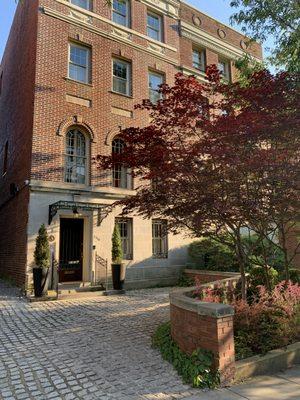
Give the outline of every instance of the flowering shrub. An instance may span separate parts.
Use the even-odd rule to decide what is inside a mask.
[[[276,285],[270,294],[264,286],[258,286],[258,294],[254,301],[250,304],[236,297],[235,291],[230,288],[226,288],[218,286],[211,288],[205,288],[198,292],[197,297],[203,301],[214,302],[228,302],[235,308],[234,325],[234,330],[236,353],[236,358],[239,359],[258,354],[263,354],[271,350],[282,347],[292,343],[300,339],[300,285],[284,281]]]

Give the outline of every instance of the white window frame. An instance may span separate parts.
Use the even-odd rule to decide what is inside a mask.
[[[69,2],[75,6],[76,6],[89,11],[92,11],[92,0],[86,0],[87,6],[88,7],[83,7],[73,3],[74,0],[69,0]]]
[[[132,66],[130,62],[115,57],[115,58],[112,59],[112,91],[115,93],[127,96],[131,96],[132,95],[131,80],[131,76]],[[126,93],[121,92],[114,90],[114,79],[119,79],[124,80],[124,78],[121,78],[114,75],[114,63],[117,62],[118,62],[124,65],[126,65],[126,77],[127,75],[126,82]]]
[[[224,59],[219,57],[218,62],[218,68],[221,73],[221,74],[224,80],[231,81],[231,67],[230,60]],[[224,66],[224,73],[221,71],[220,66],[222,63]]]
[[[153,219],[152,222],[152,257],[155,258],[168,258],[168,244],[167,225],[167,221],[165,220],[157,219]],[[161,230],[165,229],[166,233],[165,235],[157,236],[153,235],[155,234],[155,227],[157,226],[161,226]],[[161,251],[158,250],[160,249]]]
[[[198,48],[193,48],[192,60],[193,64],[193,68],[194,68],[202,72],[205,72],[206,70],[206,52],[204,49]],[[197,53],[199,61],[199,66],[196,66],[194,62],[194,54]],[[201,64],[203,64],[203,69],[201,68]]]
[[[125,25],[121,24],[117,23],[119,22],[114,21],[114,14],[118,14],[121,15],[121,14],[114,10],[114,0],[112,0],[112,4],[111,5],[112,9],[111,14],[111,18],[113,22],[121,26],[126,26],[124,27],[130,28],[131,24],[131,5],[130,0],[123,0],[126,4],[126,13],[125,17],[126,21]]]
[[[77,184],[86,185],[88,180],[88,170],[89,148],[89,141],[87,137],[84,133],[80,128],[81,127],[74,126],[69,129],[66,133],[65,139],[64,168],[64,182],[69,183]],[[71,131],[78,131],[84,138],[85,154],[82,156],[77,155],[76,152],[76,145],[74,146],[75,150],[75,154],[74,155],[70,154],[68,154],[67,149],[68,144],[67,143],[68,133]],[[77,181],[67,179],[67,178],[68,157],[73,157],[75,161],[72,165],[76,168],[78,159],[82,159],[84,162],[84,182],[78,182],[78,176],[76,180]]]
[[[78,82],[86,84],[90,84],[91,82],[91,50],[89,47],[72,42],[69,42],[68,51],[68,78],[77,82]],[[70,65],[78,65],[76,64],[71,62],[71,47],[75,47],[86,50],[87,53],[85,71],[85,80],[83,81],[74,78],[70,76]],[[82,67],[81,65],[78,66]]]
[[[155,40],[161,42],[163,41],[163,16],[154,12],[150,10],[148,10],[147,13],[147,35],[150,39]],[[153,26],[148,25],[148,15],[152,16],[157,18],[159,22],[158,39],[155,39],[151,37],[148,33],[148,29],[156,30],[152,27]]]
[[[157,89],[154,89],[150,87],[150,77],[151,75],[154,76],[161,78],[161,83],[160,85],[164,83],[165,79],[165,75],[162,73],[155,72],[151,70],[148,70],[148,91],[149,99],[153,104],[157,104],[157,102],[163,98],[162,94],[160,93],[158,93]],[[159,96],[160,97],[156,100],[152,100],[152,94],[155,96],[154,92],[158,94]]]
[[[116,188],[123,189],[127,189],[132,190],[132,185],[133,181],[130,169],[123,165],[119,163],[112,166],[112,186]],[[120,154],[125,146],[125,142],[120,138],[119,137],[115,137],[112,142],[112,154]],[[114,143],[115,141],[119,141],[119,149],[118,151],[114,151]],[[116,174],[118,174],[120,178],[116,179],[116,178]],[[117,185],[115,184],[116,180],[118,180],[119,184]],[[123,143],[123,147],[121,149],[120,143]]]
[[[132,260],[133,258],[133,223],[132,218],[116,218],[115,220],[115,224],[118,224],[121,238],[123,257],[124,260]],[[123,231],[121,227],[120,228],[120,224],[126,224],[127,226],[127,235],[126,237],[122,235]],[[124,249],[128,249],[125,252]]]

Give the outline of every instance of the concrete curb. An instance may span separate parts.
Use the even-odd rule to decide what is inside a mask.
[[[296,364],[300,364],[300,342],[288,345],[286,349],[279,349],[271,351],[264,356],[255,356],[242,360],[236,362],[236,366],[235,383],[251,377],[259,375],[263,375],[275,373],[288,368]]]

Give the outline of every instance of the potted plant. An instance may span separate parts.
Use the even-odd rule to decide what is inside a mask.
[[[35,265],[36,265],[33,269],[34,293],[35,297],[41,297],[46,294],[47,291],[48,275],[50,263],[50,250],[47,232],[44,224],[42,224],[39,230],[38,235],[36,239],[36,244],[34,253]]]
[[[119,226],[116,224],[113,231],[112,240],[112,270],[113,290],[123,290],[124,286],[125,278],[125,266],[122,262],[123,256]]]

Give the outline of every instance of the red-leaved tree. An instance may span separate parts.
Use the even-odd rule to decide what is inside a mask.
[[[162,99],[156,105],[146,101],[136,107],[150,112],[151,122],[147,127],[126,129],[120,132],[126,144],[122,154],[109,157],[97,156],[98,168],[109,169],[116,163],[123,163],[132,170],[136,183],[136,194],[118,202],[124,206],[124,213],[135,213],[149,218],[153,216],[167,219],[169,229],[174,232],[184,231],[196,237],[212,237],[232,247],[236,253],[239,262],[242,278],[242,294],[246,298],[246,284],[245,271],[247,263],[247,252],[242,242],[243,229],[247,227],[255,231],[260,239],[273,240],[284,252],[286,259],[286,277],[291,261],[288,250],[289,231],[294,227],[299,215],[299,109],[299,83],[295,75],[283,73],[274,76],[264,69],[250,76],[248,85],[223,82],[215,65],[207,69],[207,83],[201,83],[194,77],[186,77],[180,74],[176,75],[175,86],[161,85]],[[280,237],[274,241],[274,232]]]

